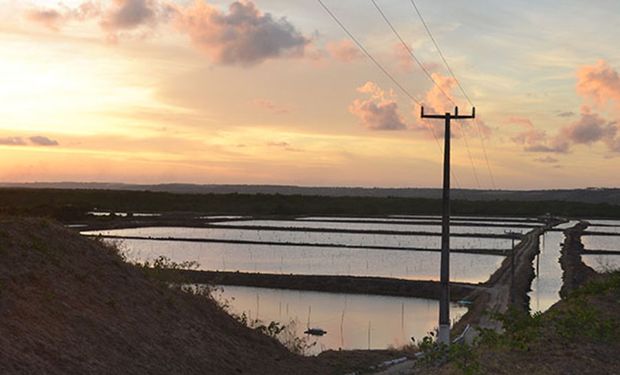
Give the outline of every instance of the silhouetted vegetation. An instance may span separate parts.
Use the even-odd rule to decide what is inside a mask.
[[[93,210],[130,212],[190,212],[216,214],[279,216],[308,215],[342,215],[365,216],[397,214],[439,214],[441,209],[441,201],[437,199],[382,197],[335,197],[300,195],[260,194],[179,194],[143,191],[90,190],[33,189],[5,188],[0,190],[0,213],[24,216],[40,216],[51,217],[64,221],[77,220],[84,217],[86,213]],[[455,200],[452,204],[453,215],[488,215],[535,216],[547,213],[569,217],[597,217],[620,218],[620,207],[608,204],[596,204],[560,201],[524,202],[504,200],[482,201]]]

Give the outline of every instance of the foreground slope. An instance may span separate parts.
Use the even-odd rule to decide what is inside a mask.
[[[620,374],[620,282],[620,270],[595,276],[588,282],[574,290],[544,313],[532,315],[515,312],[496,317],[502,321],[505,332],[501,335],[491,331],[483,332],[478,345],[472,349],[453,350],[450,363],[442,367],[420,365],[411,373],[443,375],[476,374],[510,375],[525,374],[555,375]]]
[[[329,374],[312,359],[292,355],[276,341],[243,326],[225,313],[211,300],[167,288],[145,277],[140,269],[125,263],[112,249],[92,240],[85,239],[55,224],[44,220],[0,218],[0,374],[83,374],[87,373],[118,374]]]

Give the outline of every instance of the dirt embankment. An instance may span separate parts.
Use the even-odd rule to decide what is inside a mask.
[[[588,226],[587,222],[581,221],[573,227],[569,228],[564,231],[565,239],[561,251],[560,263],[563,271],[563,284],[559,294],[563,299],[580,286],[597,275],[596,271],[584,263],[581,256],[584,250],[584,246],[581,241],[581,237],[583,233]]]
[[[209,284],[242,286],[326,292],[411,297],[434,299],[438,299],[440,294],[440,282],[421,280],[411,280],[377,277],[338,276],[322,275],[265,274],[261,273],[227,272],[165,269],[158,271],[158,277],[169,281],[200,284]],[[462,283],[451,283],[451,300],[457,301],[465,297],[478,287],[477,285]]]
[[[499,329],[502,325],[491,318],[488,313],[504,313],[512,304],[517,310],[529,311],[529,294],[531,283],[535,276],[535,272],[532,263],[536,256],[540,252],[539,237],[552,225],[542,228],[536,228],[524,235],[520,243],[514,249],[514,287],[513,284],[513,261],[510,256],[506,257],[499,268],[492,274],[487,282],[480,288],[466,298],[473,302],[468,311],[457,323],[454,328],[454,332],[461,332],[468,324],[488,328]]]
[[[620,273],[602,274],[575,289],[571,295],[557,303],[539,317],[523,317],[514,321],[500,340],[482,340],[479,346],[473,348],[469,358],[470,365],[475,363],[476,370],[468,373],[477,374],[508,375],[530,374],[549,375],[581,375],[620,374],[620,313]],[[415,374],[452,375],[461,375],[468,372],[458,368],[456,361],[440,368],[430,368],[421,366]]]
[[[330,374],[330,370],[313,359],[293,355],[277,342],[242,325],[224,312],[212,300],[170,289],[145,277],[141,270],[125,263],[113,250],[95,241],[84,238],[55,224],[41,220],[0,218],[0,373],[7,374]]]

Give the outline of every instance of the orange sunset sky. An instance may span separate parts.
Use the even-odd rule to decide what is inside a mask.
[[[56,181],[236,183],[403,187],[440,187],[442,154],[429,128],[441,137],[441,122],[421,122],[418,107],[362,53],[316,1],[98,0],[0,1],[0,182]],[[620,54],[617,25],[620,3],[616,1],[501,1],[417,0],[417,4],[455,74],[477,108],[479,121],[455,124],[453,147],[455,187],[528,189],[619,185],[620,128]],[[324,0],[325,4],[412,96],[430,111],[445,112],[454,107],[440,91],[446,91],[465,113],[470,106],[444,65],[409,0],[376,0],[439,86],[435,86],[412,59],[369,0]]]

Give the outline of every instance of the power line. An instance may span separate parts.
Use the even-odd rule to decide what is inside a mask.
[[[412,95],[400,84],[392,74],[387,71],[379,61],[375,59],[372,55],[363,45],[348,29],[339,19],[329,8],[322,0],[317,0],[323,8],[341,28],[366,56],[389,78],[404,94],[418,105],[422,106],[422,103]],[[428,127],[432,134],[441,152],[441,147],[437,136],[434,131],[434,128]]]
[[[409,53],[411,57],[420,67],[426,75],[433,83],[437,88],[450,102],[456,106],[455,102],[441,87],[435,80],[430,73],[422,63],[416,56],[414,52],[404,40],[403,38],[375,0],[371,0],[371,1],[381,16],[388,25],[392,31],[400,41],[402,45]],[[476,183],[479,189],[481,187],[479,181],[477,172],[466,137],[465,133],[461,132],[464,134],[464,138],[470,163],[472,168]]]
[[[408,52],[413,59],[419,66],[426,75],[434,84],[440,91],[452,104],[457,105],[454,101],[440,86],[434,79],[431,74],[415,55],[413,51],[398,32],[391,22],[376,2],[375,0],[371,0],[371,1],[384,20],[388,25],[400,41],[403,46]]]
[[[358,47],[405,95],[421,107],[424,105],[418,100],[406,90],[386,68],[375,58],[372,55],[363,45],[348,29],[322,0],[316,0],[329,15],[340,27]],[[432,125],[423,122],[431,133],[441,154],[443,151],[437,136]],[[426,68],[421,65],[422,69],[427,72],[429,77],[452,103],[454,103],[450,97],[442,90],[432,78],[426,69]],[[452,175],[459,190],[461,187],[460,183],[454,171],[452,171]],[[407,48],[406,43],[401,40]],[[389,23],[389,22],[385,17],[384,19]],[[411,52],[413,56],[413,51],[411,51]]]
[[[457,84],[460,90],[470,105],[473,107],[475,106],[472,102],[454,73],[443,54],[430,29],[418,8],[414,0],[410,0],[411,3],[420,19],[435,47],[442,60],[448,71]]]
[[[385,69],[382,64],[378,62],[353,34],[350,32],[338,18],[326,5],[322,0],[317,0],[323,8],[333,19],[351,39],[380,70],[401,90],[404,94],[417,104],[421,106],[421,102],[412,95],[396,80],[394,76]]]
[[[457,84],[461,92],[470,105],[475,108],[475,106],[459,80],[456,76],[433,35],[421,12],[417,6],[414,0],[409,0],[423,25],[429,37],[433,43],[446,68],[451,76]],[[488,172],[494,189],[496,189],[495,179],[489,161],[484,140],[484,135],[481,129],[481,126],[475,118],[474,123],[480,136],[480,140]],[[468,147],[468,153],[470,152]]]
[[[478,130],[481,142],[484,156],[491,181],[494,189],[498,189],[497,188],[495,181],[494,175],[491,168],[487,153],[484,140],[484,135],[479,124],[477,119],[474,119],[474,122]]]
[[[481,186],[477,171],[474,164],[466,133],[462,125],[460,123],[459,125],[459,129],[460,129],[463,136],[464,143],[465,143],[469,159],[470,159],[470,163],[472,164],[472,169],[475,181],[478,188],[481,188]]]

